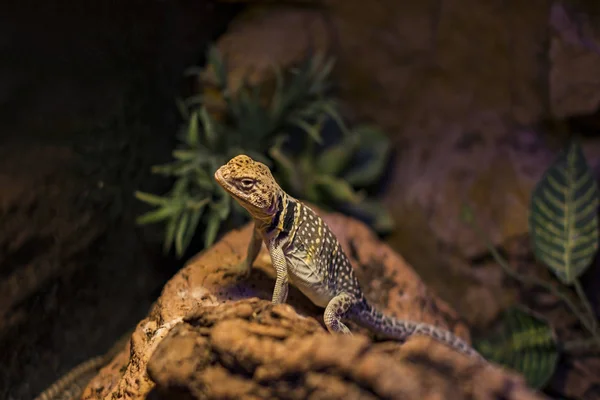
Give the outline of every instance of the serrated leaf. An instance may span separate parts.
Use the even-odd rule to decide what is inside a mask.
[[[206,226],[205,233],[205,248],[210,247],[214,242],[216,238],[221,222],[220,216],[217,212],[213,212],[209,214]]]
[[[598,220],[597,211],[599,200],[598,186],[585,159],[581,147],[577,141],[573,141],[561,153],[556,160],[547,170],[534,190],[531,198],[529,224],[533,250],[538,260],[547,265],[563,284],[572,284],[590,266],[598,247]]]
[[[501,332],[488,338],[474,342],[474,346],[484,357],[521,373],[531,387],[539,389],[544,387],[555,371],[559,355],[554,333],[548,323],[541,318],[523,309],[513,308],[506,311],[503,318],[503,328]]]
[[[164,205],[168,204],[171,200],[171,199],[167,197],[163,197],[151,194],[146,192],[136,191],[134,194],[137,199],[151,205]]]
[[[328,175],[317,175],[314,179],[315,186],[321,191],[332,201],[342,203],[352,203],[356,204],[362,200],[362,196],[355,192],[353,188],[344,180]]]

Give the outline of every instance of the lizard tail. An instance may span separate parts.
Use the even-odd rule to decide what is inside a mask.
[[[403,342],[413,335],[425,335],[449,346],[455,350],[468,356],[483,359],[483,357],[465,341],[447,330],[430,324],[406,320],[403,320],[388,316],[382,313],[369,304],[365,299],[352,309],[351,308],[349,317],[358,324],[386,338],[398,340]]]

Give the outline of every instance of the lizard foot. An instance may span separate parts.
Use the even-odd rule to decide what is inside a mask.
[[[356,302],[354,297],[347,293],[341,293],[333,298],[326,307],[324,315],[324,322],[329,332],[349,335],[353,335],[350,330],[342,321],[342,320],[352,305]]]
[[[237,277],[241,280],[246,280],[250,277],[252,270],[252,265],[248,265],[248,264],[245,260],[236,264],[231,267],[232,270],[235,271]]]

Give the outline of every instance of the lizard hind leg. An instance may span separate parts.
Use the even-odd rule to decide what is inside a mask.
[[[342,321],[350,309],[357,301],[355,297],[347,293],[343,292],[331,299],[326,308],[324,314],[324,321],[327,328],[330,333],[338,333],[352,335],[350,330]]]

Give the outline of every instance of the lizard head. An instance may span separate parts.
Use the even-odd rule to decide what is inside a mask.
[[[254,217],[259,218],[265,218],[272,217],[276,212],[277,202],[276,200],[280,193],[281,189],[273,177],[269,168],[264,164],[254,160],[248,156],[244,155],[238,155],[222,166],[215,173],[215,178],[218,184],[222,187],[243,207]]]

